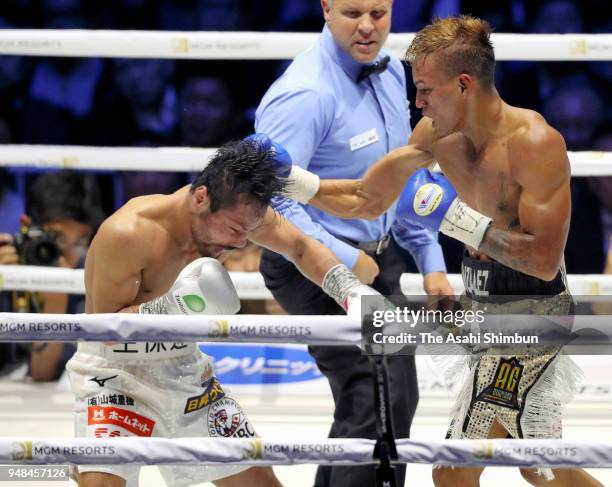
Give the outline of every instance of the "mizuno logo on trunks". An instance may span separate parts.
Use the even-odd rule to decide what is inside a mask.
[[[89,381],[96,382],[100,387],[104,387],[105,383],[110,380],[115,378],[119,376],[118,375],[114,375],[114,376],[99,379],[98,376],[89,379]]]

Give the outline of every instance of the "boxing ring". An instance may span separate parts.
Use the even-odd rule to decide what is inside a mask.
[[[72,438],[67,426],[70,404],[69,394],[55,393],[46,386],[39,388],[46,400],[36,406],[40,410],[49,402],[61,412],[22,411],[18,395],[36,397],[37,389],[0,383],[0,464],[78,464],[131,463],[147,465],[164,464],[215,464],[292,465],[278,474],[281,481],[293,486],[309,485],[315,469],[301,464],[348,465],[374,463],[374,440],[357,439],[335,440],[325,439],[330,421],[331,399],[321,399],[308,413],[294,401],[270,403],[255,395],[242,401],[263,438],[259,439]],[[430,485],[430,464],[473,466],[534,466],[612,468],[612,443],[608,441],[612,418],[609,414],[612,397],[612,381],[602,383],[602,395],[592,390],[587,400],[569,406],[564,440],[529,440],[429,441],[443,437],[452,394],[424,396],[420,403],[411,440],[397,439],[397,461],[409,464],[406,485]],[[320,317],[253,315],[192,317],[169,317],[149,315],[57,315],[0,313],[0,341],[154,340],[215,341],[297,344],[359,344],[360,324],[347,317],[326,317],[324,327]],[[94,31],[0,30],[0,54],[43,56],[145,57],[183,59],[290,59],[313,43],[318,34],[257,33]],[[0,145],[0,165],[85,170],[200,171],[215,148],[158,148]],[[493,34],[497,60],[566,61],[612,60],[612,35],[531,35]],[[83,271],[15,266],[0,266],[0,289],[30,291],[84,293]],[[572,176],[612,176],[612,154],[601,152],[570,152]],[[574,295],[612,296],[612,276],[590,275],[569,275],[569,287]],[[231,273],[241,299],[270,299],[259,274]],[[486,470],[482,484],[521,485],[519,473],[503,468]],[[413,37],[409,34],[391,34],[386,47],[400,57]],[[401,283],[405,295],[422,294],[420,275],[403,275]],[[593,473],[600,481],[612,483],[612,473],[602,469]],[[450,275],[451,283],[457,292],[462,291],[461,276]],[[161,480],[147,476],[146,485],[156,485]],[[595,360],[596,367],[606,366],[605,356]],[[47,426],[55,421],[62,425],[59,429]],[[35,422],[42,417],[45,424],[38,427]]]

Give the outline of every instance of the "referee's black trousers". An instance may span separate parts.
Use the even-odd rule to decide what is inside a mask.
[[[371,364],[356,346],[310,346],[309,350],[321,371],[329,381],[335,405],[334,420],[329,434],[329,438],[377,438],[373,377]],[[269,251],[264,251],[260,267],[266,286],[288,314],[321,315],[345,314],[342,309],[316,285],[303,276],[294,265],[279,255]],[[418,390],[414,356],[410,355],[387,356],[387,361],[392,419],[396,438],[409,438],[411,424],[418,401]],[[375,486],[375,465],[360,466],[320,466],[317,471],[314,487],[360,487]],[[392,238],[389,246],[381,255],[374,256],[380,268],[380,274],[373,284],[374,288],[384,295],[401,295],[399,279],[406,268],[406,263]],[[396,465],[397,487],[404,486],[405,465]]]

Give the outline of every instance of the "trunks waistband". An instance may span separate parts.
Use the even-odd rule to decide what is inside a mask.
[[[464,255],[462,262],[462,277],[467,296],[473,299],[477,299],[489,296],[550,296],[559,294],[566,290],[564,274],[561,269],[552,281],[545,281],[512,269],[498,262],[492,261],[482,261]]]
[[[124,342],[108,344],[97,342],[82,342],[78,344],[77,353],[84,353],[101,357],[115,361],[145,360],[152,361],[162,360],[186,356],[194,353],[197,348],[196,343],[164,342]]]

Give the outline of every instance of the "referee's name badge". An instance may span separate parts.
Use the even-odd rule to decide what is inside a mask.
[[[374,128],[367,131],[357,135],[353,137],[349,140],[351,151],[355,151],[362,148],[374,143],[378,141],[379,139],[376,128]]]

